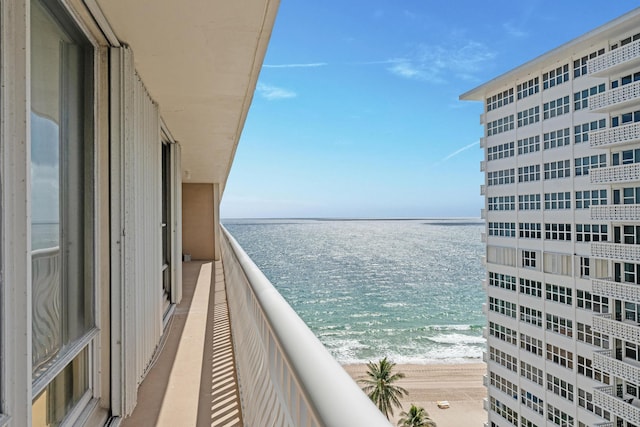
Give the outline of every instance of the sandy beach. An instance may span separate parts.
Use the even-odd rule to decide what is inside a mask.
[[[481,381],[486,371],[486,363],[466,363],[459,364],[396,365],[395,372],[403,372],[407,377],[397,383],[408,391],[409,395],[402,400],[403,409],[395,410],[392,424],[396,425],[401,411],[408,411],[412,403],[425,408],[438,427],[482,427],[488,418],[483,406],[483,400],[486,396],[486,389]],[[352,378],[357,379],[366,376],[366,364],[342,365]],[[438,409],[436,401],[447,400],[451,406],[447,409]]]

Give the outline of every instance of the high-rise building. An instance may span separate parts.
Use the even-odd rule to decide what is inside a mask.
[[[480,144],[485,154],[480,168],[485,174],[485,183],[480,187],[486,203],[481,215],[486,219],[486,280],[487,396],[488,426],[640,426],[640,9],[635,10],[463,94],[460,99],[481,101],[486,105],[480,119],[485,131]]]

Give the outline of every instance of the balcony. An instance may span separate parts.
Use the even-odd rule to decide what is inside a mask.
[[[625,283],[620,283],[605,279],[592,279],[592,289],[595,294],[621,300],[632,302],[640,303],[640,285]]]
[[[177,308],[162,351],[140,387],[137,407],[131,416],[122,422],[122,427],[132,427],[140,425],[199,425],[221,426],[226,425],[290,425],[314,427],[336,425],[390,426],[388,421],[325,348],[230,235],[225,230],[221,239],[222,261],[184,263],[184,300]]]
[[[485,172],[486,170],[486,160],[485,162],[484,160],[480,162],[480,170],[481,172]]]
[[[640,205],[636,204],[624,204],[620,205],[612,205],[590,206],[590,216],[592,220],[611,221],[615,221],[619,222],[624,221],[640,221]]]
[[[593,403],[627,421],[636,425],[640,423],[640,408],[626,402],[623,399],[616,396],[614,386],[607,386],[594,388]]]
[[[593,353],[593,368],[601,370],[614,376],[637,384],[640,379],[640,367],[629,361],[629,363],[624,360],[619,360],[612,356],[612,350],[605,350],[603,351],[597,351]]]
[[[591,184],[610,184],[617,183],[636,182],[640,181],[640,163],[634,163],[636,164],[631,164],[594,169],[589,171],[590,180]]]
[[[589,142],[591,148],[604,148],[616,146],[620,146],[640,142],[640,122],[627,125],[619,126],[613,128],[595,131],[589,133]]]
[[[639,40],[613,50],[605,54],[590,60],[587,65],[588,67],[588,75],[596,77],[606,75],[613,72],[620,73],[637,65],[638,60],[640,60],[640,40]]]
[[[487,241],[487,236],[486,232],[481,232],[481,243],[486,243]]]
[[[484,196],[486,193],[486,186],[483,184],[481,184],[480,189],[480,195]]]
[[[638,102],[640,99],[640,80],[614,89],[607,90],[599,94],[589,97],[589,111],[594,112],[608,112],[624,108],[631,104]]]
[[[611,314],[599,314],[593,316],[593,320],[592,329],[597,332],[610,335],[612,337],[633,342],[639,342],[640,338],[640,326],[635,323],[618,321],[611,318]]]
[[[597,242],[591,243],[591,256],[598,258],[611,259],[625,261],[640,261],[640,245],[610,243],[602,242]]]
[[[481,219],[486,219],[486,209],[482,208],[484,209],[481,209],[480,214]]]
[[[482,149],[486,147],[486,137],[480,137],[479,144]]]

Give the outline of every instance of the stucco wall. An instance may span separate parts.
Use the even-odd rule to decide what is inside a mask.
[[[192,259],[197,260],[201,260],[214,259],[214,191],[213,184],[182,184],[182,223],[183,253],[191,255]]]

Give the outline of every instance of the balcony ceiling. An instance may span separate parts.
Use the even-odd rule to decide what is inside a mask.
[[[211,0],[96,0],[119,40],[133,49],[136,68],[149,92],[160,107],[161,114],[172,135],[182,146],[182,177],[185,182],[220,183],[223,190],[229,172],[262,64],[280,0],[251,0],[233,1]]]

